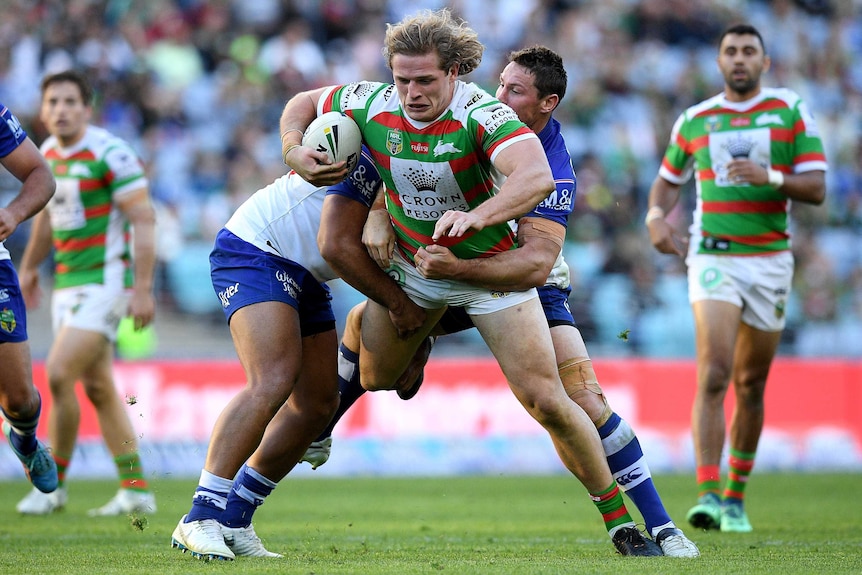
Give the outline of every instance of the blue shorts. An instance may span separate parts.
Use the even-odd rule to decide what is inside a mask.
[[[268,253],[241,239],[226,229],[221,229],[217,235],[210,259],[212,284],[228,322],[235,311],[243,307],[257,303],[275,301],[286,303],[296,309],[300,319],[301,333],[304,337],[335,329],[335,319],[331,304],[332,297],[329,287],[321,283],[306,269],[293,261]]]
[[[554,327],[560,325],[566,325],[575,326],[575,322],[568,305],[568,298],[571,292],[571,287],[563,289],[553,286],[543,286],[537,289],[549,327]],[[438,323],[445,333],[450,334],[466,330],[475,327],[465,309],[460,307],[449,307]]]
[[[571,293],[571,287],[562,288],[547,285],[538,288],[539,297],[550,328],[561,325],[569,325],[575,327],[575,321],[568,305],[568,299]]]
[[[11,260],[0,260],[0,342],[27,342],[26,309],[17,275]]]

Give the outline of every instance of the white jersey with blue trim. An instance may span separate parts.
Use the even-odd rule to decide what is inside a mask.
[[[316,187],[292,171],[254,194],[240,206],[226,224],[225,228],[240,238],[264,251],[292,261],[304,267],[321,283],[339,277],[319,253],[317,239],[325,196],[329,194],[343,195],[370,207],[380,182],[376,168],[364,147],[361,159],[355,170],[342,183],[329,187]]]

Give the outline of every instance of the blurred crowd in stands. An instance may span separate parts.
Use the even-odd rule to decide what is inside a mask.
[[[693,326],[687,301],[683,262],[654,253],[643,225],[648,188],[656,173],[674,119],[686,107],[722,90],[722,79],[715,65],[718,34],[729,24],[746,20],[760,29],[773,64],[764,84],[789,87],[800,93],[816,116],[830,162],[826,204],[820,207],[794,206],[794,246],[798,270],[781,353],[788,355],[862,357],[862,0],[293,0],[3,0],[0,22],[0,101],[18,114],[37,144],[46,136],[38,121],[39,81],[45,73],[71,67],[85,70],[98,88],[95,122],[132,142],[148,163],[153,195],[158,201],[161,268],[160,312],[222,319],[209,282],[207,257],[214,234],[247,196],[283,173],[277,120],[285,101],[299,90],[362,79],[391,81],[380,51],[385,24],[425,8],[450,7],[476,29],[486,47],[483,65],[467,78],[493,92],[509,51],[541,42],[562,54],[569,74],[569,91],[555,115],[562,123],[579,179],[576,210],[571,217],[565,253],[573,272],[572,308],[593,355],[694,356]],[[695,198],[692,189],[672,216],[681,229],[687,225]],[[359,296],[336,287],[337,312],[342,314]],[[3,203],[16,190],[8,176],[0,176]],[[8,243],[14,258],[27,238],[20,232]],[[471,334],[452,339],[472,343]]]

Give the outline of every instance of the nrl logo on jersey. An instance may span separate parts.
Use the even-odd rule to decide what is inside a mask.
[[[706,132],[714,132],[720,130],[722,123],[720,116],[713,115],[706,118],[704,122],[704,128]]]
[[[762,114],[758,116],[755,122],[756,126],[761,126],[769,124],[775,124],[781,126],[785,125],[780,115],[775,113],[771,113],[767,112]]]
[[[392,156],[400,154],[403,149],[403,138],[400,130],[393,129],[388,131],[387,136],[386,148]]]

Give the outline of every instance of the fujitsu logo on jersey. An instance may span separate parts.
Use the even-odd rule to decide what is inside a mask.
[[[739,117],[735,117],[730,120],[730,125],[733,127],[743,127],[751,125],[751,117],[741,116]]]
[[[411,142],[410,146],[412,151],[417,154],[428,154],[430,147],[428,143],[424,142]]]

